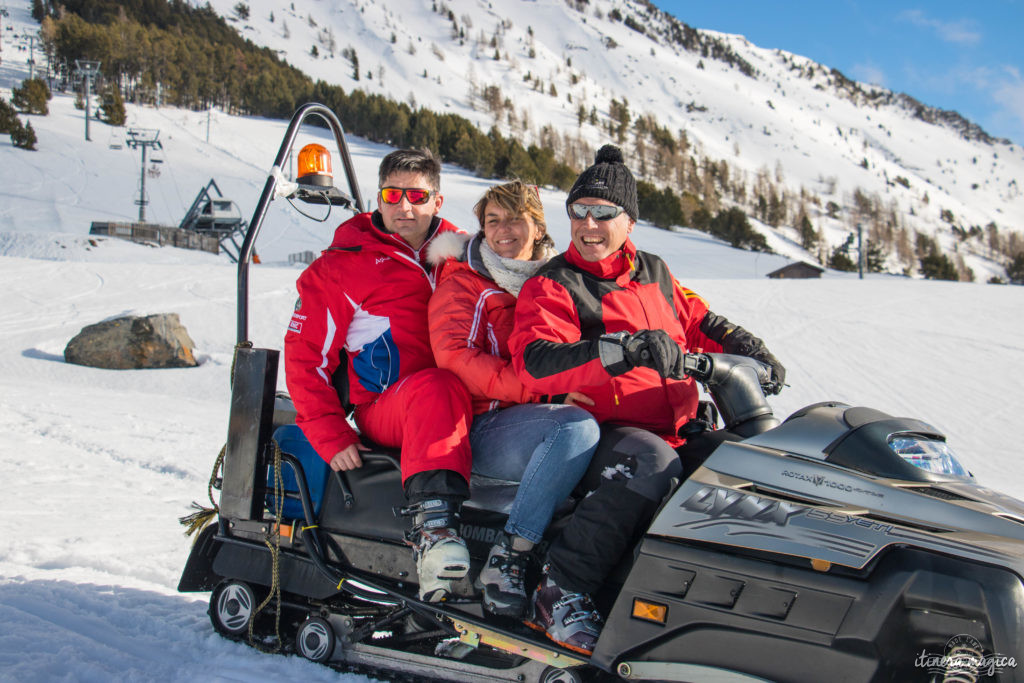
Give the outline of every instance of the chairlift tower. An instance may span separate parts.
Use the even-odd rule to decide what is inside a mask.
[[[141,148],[140,187],[139,197],[135,202],[139,207],[139,223],[145,222],[145,207],[148,203],[145,191],[146,163],[147,149],[151,147],[155,150],[162,149],[162,144],[158,139],[160,131],[158,129],[132,128],[126,131],[126,143],[130,149]]]
[[[99,72],[101,61],[75,60],[76,74],[81,77],[84,82],[85,90],[85,140],[91,141],[89,125],[90,113],[91,85]]]
[[[858,270],[859,278],[863,280],[866,260],[866,255],[863,237],[863,230],[862,223],[858,222],[856,225],[857,230],[858,250]]]
[[[9,17],[9,13],[6,2],[0,5],[0,52],[2,52],[3,34],[3,18]]]
[[[28,63],[30,71],[29,72],[29,80],[35,79],[34,71],[35,67],[34,52],[34,38],[36,37],[29,35],[29,54]]]

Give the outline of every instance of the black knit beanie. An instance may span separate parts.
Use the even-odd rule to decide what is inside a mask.
[[[566,203],[566,207],[580,198],[589,197],[604,199],[622,207],[634,221],[638,219],[637,187],[635,179],[623,162],[623,155],[619,148],[611,144],[603,146],[597,153],[595,163],[580,174],[570,191]]]

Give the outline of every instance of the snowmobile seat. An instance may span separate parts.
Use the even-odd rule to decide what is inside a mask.
[[[319,518],[325,496],[333,500],[336,493],[344,496],[344,491],[331,491],[332,496],[325,494],[328,488],[339,488],[328,483],[333,478],[329,466],[316,452],[298,426],[292,424],[278,426],[274,432],[273,439],[284,452],[292,455],[300,461],[306,477],[315,514]],[[518,489],[519,482],[486,477],[474,474],[471,479],[471,498],[465,503],[466,507],[504,514],[508,514]],[[365,472],[353,471],[345,474],[346,486],[354,487],[351,493],[359,499],[367,494],[364,474],[376,483],[388,470],[396,470],[389,463],[399,461],[399,450],[381,447],[364,439],[371,450],[363,454],[366,460],[374,460],[374,466]],[[282,471],[284,491],[295,495],[285,497],[283,512],[284,517],[301,519],[303,515],[301,502],[297,497],[297,485],[293,468],[284,464]],[[272,511],[276,501],[274,494],[274,470],[272,465],[268,470],[266,505]],[[388,479],[394,479],[395,492],[401,492],[399,473],[395,471]],[[560,509],[571,506],[570,499]],[[326,514],[333,518],[332,510]],[[400,499],[397,505],[405,504]]]
[[[507,514],[510,510],[518,488],[519,482],[494,479],[477,475],[471,475],[471,498],[463,504],[467,507]],[[350,400],[347,353],[343,348],[339,353],[339,365],[331,378],[332,384],[344,409],[351,420],[354,408]],[[373,450],[392,454],[397,462],[400,450],[382,448],[371,443],[363,436],[363,443]]]

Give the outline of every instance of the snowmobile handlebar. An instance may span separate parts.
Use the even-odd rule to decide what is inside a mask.
[[[742,366],[751,368],[755,372],[761,387],[767,392],[774,388],[771,367],[750,357],[731,354],[717,353],[688,353],[683,355],[683,369],[685,374],[703,383],[712,382],[721,383],[734,368]]]
[[[752,358],[737,355],[716,353],[688,353],[683,356],[682,368],[684,373],[703,384],[714,401],[725,422],[725,428],[741,436],[752,436],[777,426],[779,423],[766,399],[766,394],[775,388],[770,367]]]

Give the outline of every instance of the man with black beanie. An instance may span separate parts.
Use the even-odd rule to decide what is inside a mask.
[[[680,429],[697,416],[698,390],[693,380],[682,373],[682,356],[689,351],[736,353],[757,359],[771,366],[775,392],[782,388],[786,370],[757,337],[710,311],[704,299],[679,284],[659,257],[637,250],[629,238],[638,217],[637,185],[618,148],[608,144],[600,149],[594,164],[580,174],[565,201],[571,224],[571,246],[526,282],[517,301],[515,328],[509,341],[514,367],[524,385],[537,393],[558,394],[579,390],[595,402],[587,407],[602,425],[602,439],[582,488],[588,492],[549,551],[545,571],[534,594],[531,627],[544,631],[556,643],[585,654],[591,654],[601,630],[601,617],[590,598],[635,541],[670,488],[672,480],[689,476],[721,438],[680,437]]]

